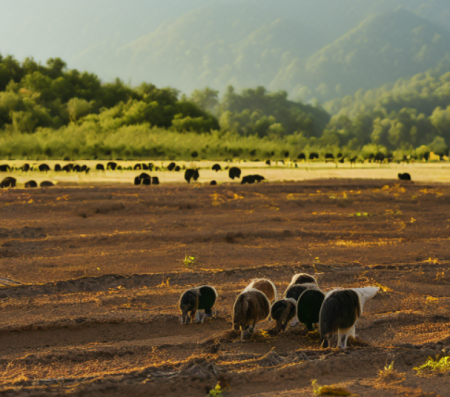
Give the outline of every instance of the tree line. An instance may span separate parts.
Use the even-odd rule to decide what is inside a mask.
[[[432,151],[442,156],[447,155],[450,135],[450,73],[437,69],[372,90],[360,90],[354,95],[336,99],[321,106],[316,102],[308,104],[290,100],[286,91],[270,92],[262,87],[236,92],[231,85],[220,99],[218,91],[208,88],[196,90],[189,96],[181,95],[175,88],[159,88],[146,82],[133,88],[118,79],[104,84],[96,75],[68,68],[60,58],[49,59],[45,66],[27,58],[21,63],[10,56],[0,57],[0,155],[9,158],[36,157],[45,158],[70,157],[109,158],[120,157],[191,158],[194,151],[202,158],[216,158],[239,157],[251,159],[264,158],[303,158],[314,152],[321,156],[332,153],[334,158],[349,157],[373,158],[378,154],[388,157],[409,157],[424,158]]]

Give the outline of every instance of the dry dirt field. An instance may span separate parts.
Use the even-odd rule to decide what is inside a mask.
[[[450,350],[450,185],[420,182],[411,183],[386,180],[341,179],[252,185],[224,184],[217,186],[195,185],[165,185],[146,187],[127,185],[60,187],[41,189],[5,189],[0,191],[0,277],[21,281],[24,285],[0,287],[0,394],[8,396],[72,395],[80,396],[203,396],[219,383],[228,390],[221,395],[238,396],[313,396],[312,379],[323,385],[341,384],[358,396],[449,396],[450,380],[449,375],[418,376],[413,368],[423,364],[428,357]],[[314,273],[324,291],[336,287],[380,286],[381,292],[367,304],[357,327],[358,336],[346,351],[320,349],[318,336],[298,326],[275,338],[267,334],[273,323],[260,323],[252,340],[243,342],[231,330],[231,310],[235,297],[255,276],[273,279],[281,295],[295,272]],[[220,295],[213,320],[202,325],[180,325],[177,303],[183,289],[207,283],[215,285]],[[378,371],[391,362],[401,374],[392,380],[378,378]],[[183,261],[186,255],[195,258],[187,267]]]

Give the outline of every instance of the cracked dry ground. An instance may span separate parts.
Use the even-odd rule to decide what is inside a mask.
[[[2,190],[0,198],[0,276],[20,281],[25,284],[0,288],[0,393],[4,395],[205,396],[218,382],[229,387],[228,396],[312,396],[312,379],[323,385],[340,383],[359,396],[447,396],[450,383],[448,375],[419,377],[413,369],[450,345],[450,266],[450,186],[401,183],[395,181],[337,180],[248,186],[158,186],[146,188],[124,186]],[[345,351],[319,349],[317,335],[309,334],[300,325],[275,338],[258,331],[252,340],[241,343],[231,331],[230,313],[235,297],[253,277],[270,277],[282,293],[295,272],[314,273],[323,289],[377,285],[383,290],[367,304],[357,327],[358,339]],[[176,302],[184,288],[207,283],[216,286],[220,295],[214,319],[205,325],[180,325]],[[392,361],[405,378],[400,383],[377,380],[379,370]],[[187,269],[182,262],[186,255],[196,258],[194,265]],[[257,330],[269,330],[271,322],[258,324]]]

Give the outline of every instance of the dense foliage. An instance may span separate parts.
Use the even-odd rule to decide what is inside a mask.
[[[360,90],[355,94],[327,102],[323,107],[289,100],[286,91],[269,92],[263,87],[236,92],[231,85],[220,99],[218,91],[208,88],[195,91],[188,97],[171,88],[159,88],[145,82],[133,89],[118,79],[111,83],[102,84],[96,75],[67,69],[66,64],[59,58],[49,59],[45,67],[27,58],[22,64],[9,56],[0,58],[0,124],[1,154],[6,157],[62,157],[114,158],[121,157],[190,158],[194,152],[201,158],[294,158],[316,154],[320,156],[373,158],[377,156],[402,158],[406,155],[425,159],[431,151],[441,156],[448,155],[450,138],[450,73],[445,62],[439,68],[369,90]]]

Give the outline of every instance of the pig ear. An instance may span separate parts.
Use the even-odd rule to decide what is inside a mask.
[[[360,299],[361,309],[362,310],[365,303],[376,295],[380,288],[376,287],[366,287],[364,288],[355,288],[353,289],[358,295]]]

